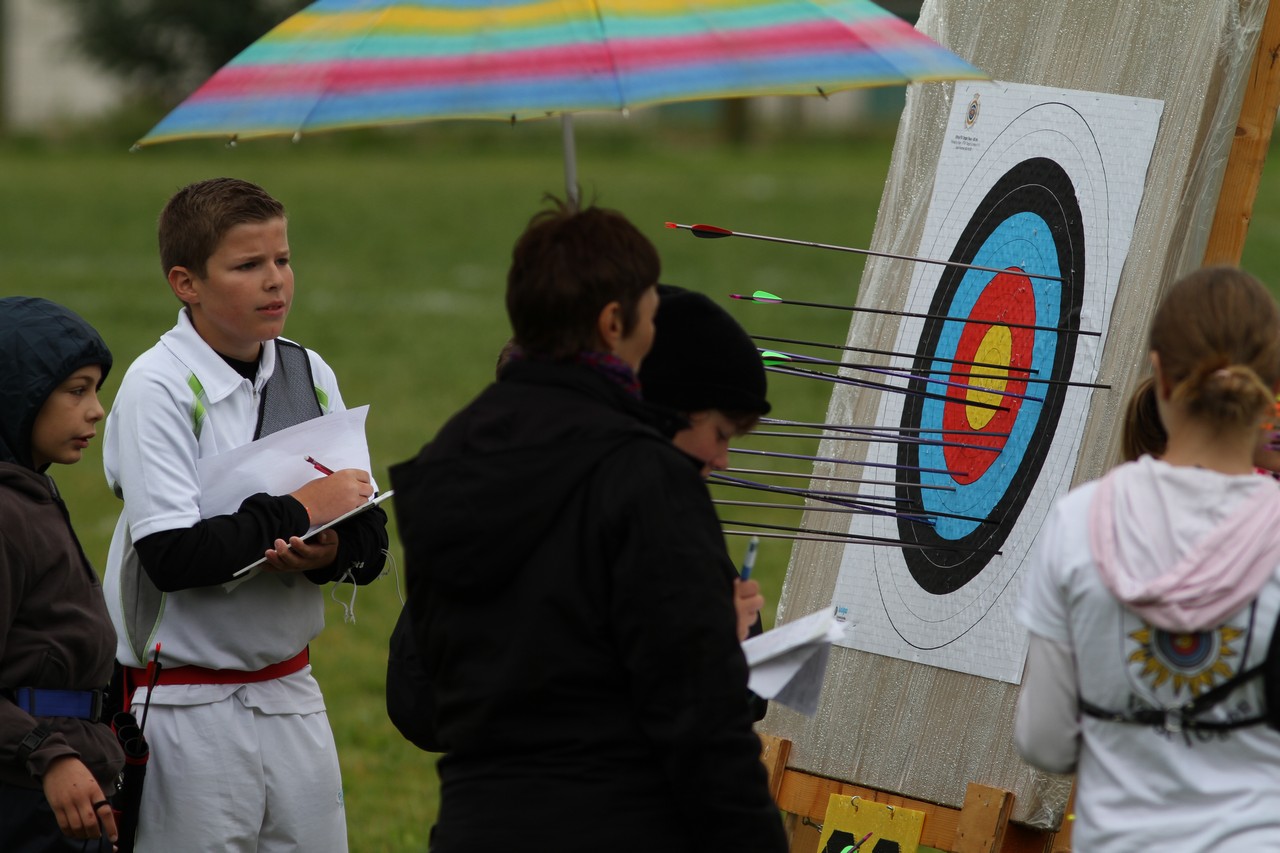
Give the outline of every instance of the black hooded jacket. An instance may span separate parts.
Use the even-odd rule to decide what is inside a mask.
[[[450,421],[418,457],[391,469],[409,588],[408,606],[425,672],[428,715],[420,744],[446,753],[440,761],[441,809],[432,844],[434,853],[487,850],[512,841],[527,849],[645,851],[721,850],[784,851],[779,815],[769,795],[745,697],[747,668],[736,635],[731,582],[736,575],[698,467],[648,423],[648,410],[619,386],[586,366],[516,361],[499,380]],[[576,825],[576,816],[589,816],[596,826]]]
[[[106,725],[70,717],[33,717],[11,701],[11,691],[20,687],[84,690],[106,687],[113,669],[115,638],[99,583],[74,534],[65,507],[50,479],[33,467],[31,436],[36,416],[52,391],[73,372],[89,364],[101,365],[105,378],[112,357],[96,332],[76,315],[47,300],[22,297],[0,298],[0,785],[40,788],[40,778],[54,758],[78,755],[107,791],[124,761],[114,736]],[[19,743],[38,726],[50,733],[23,763],[18,754]]]

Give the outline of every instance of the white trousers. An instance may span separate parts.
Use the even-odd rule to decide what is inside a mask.
[[[313,853],[347,853],[347,844],[343,795],[336,749],[326,713],[268,715],[244,705],[235,695],[216,703],[187,706],[150,706],[144,731],[150,752],[140,810],[136,853],[225,853],[272,853],[290,851]]]

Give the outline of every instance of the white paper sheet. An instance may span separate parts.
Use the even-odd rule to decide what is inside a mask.
[[[310,456],[334,471],[350,468],[371,471],[371,464],[365,433],[365,424],[369,409],[367,405],[311,419],[223,453],[200,459],[196,464],[201,486],[200,514],[205,518],[235,512],[247,496],[263,492],[275,495],[289,494],[309,482],[325,475],[306,460]],[[257,574],[256,568],[223,585],[228,592]],[[312,535],[322,527],[316,524],[302,538]]]
[[[833,607],[827,607],[812,614],[749,639],[742,644],[750,670],[748,687],[762,698],[776,701],[810,717],[816,712],[831,643],[843,638],[844,627],[835,621]]]
[[[261,492],[275,495],[289,494],[308,482],[324,475],[305,460],[310,455],[332,470],[356,468],[370,472],[371,466],[365,434],[365,423],[369,409],[367,405],[309,420],[217,455],[200,459],[197,464],[201,488],[201,516],[207,518],[236,511],[246,497]]]

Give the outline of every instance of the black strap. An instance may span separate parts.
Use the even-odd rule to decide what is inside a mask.
[[[1156,726],[1167,732],[1226,731],[1263,723],[1267,719],[1264,715],[1228,721],[1201,720],[1187,710],[1192,703],[1169,709],[1143,708],[1128,712],[1120,712],[1107,710],[1081,699],[1078,707],[1083,714],[1103,721]]]
[[[1078,701],[1079,710],[1086,715],[1106,721],[1157,726],[1168,732],[1193,731],[1226,731],[1259,724],[1267,721],[1268,717],[1263,715],[1227,721],[1201,720],[1199,716],[1214,707],[1238,687],[1254,678],[1262,676],[1267,666],[1266,662],[1242,671],[1185,704],[1172,708],[1145,708],[1122,712],[1105,709],[1091,703],[1081,697]]]
[[[39,724],[23,737],[18,746],[16,751],[19,762],[25,765],[32,752],[39,748],[52,733]]]
[[[1157,726],[1168,732],[1189,731],[1226,731],[1264,723],[1280,729],[1280,649],[1280,615],[1273,628],[1267,655],[1261,663],[1241,671],[1184,704],[1174,708],[1145,708],[1127,712],[1107,710],[1091,703],[1081,697],[1078,701],[1079,710],[1085,715],[1110,722],[1133,723]],[[1265,699],[1264,712],[1256,716],[1228,721],[1200,720],[1200,716],[1220,703],[1239,687],[1256,678],[1262,678]],[[1252,635],[1257,605],[1256,599],[1250,606],[1249,634]]]

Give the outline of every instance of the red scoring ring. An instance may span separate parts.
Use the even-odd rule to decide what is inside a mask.
[[[979,480],[999,457],[1007,438],[1015,422],[1023,399],[1014,395],[1026,393],[1028,370],[1032,366],[1035,331],[1028,328],[1008,327],[1011,342],[1008,357],[1009,374],[1002,393],[984,388],[980,383],[1000,371],[985,367],[962,364],[953,364],[951,381],[986,392],[988,403],[995,395],[1004,410],[974,412],[984,417],[991,414],[990,420],[975,429],[969,419],[969,387],[950,387],[943,409],[944,439],[977,447],[944,447],[944,457],[954,480],[964,486]],[[958,342],[954,359],[1003,365],[1004,359],[993,359],[990,353],[980,355],[979,348],[993,326],[1003,323],[1034,325],[1036,321],[1035,295],[1030,280],[1017,269],[995,275],[977,298],[969,316],[998,322],[966,322]]]

